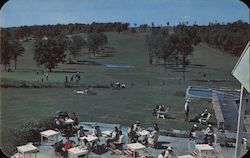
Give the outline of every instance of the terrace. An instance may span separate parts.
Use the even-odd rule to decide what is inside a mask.
[[[174,152],[177,157],[181,156],[186,155],[197,157],[199,157],[199,154],[195,155],[195,144],[198,144],[193,140],[188,139],[188,131],[181,131],[177,130],[169,131],[160,130],[161,134],[158,140],[158,148],[147,147],[139,152],[150,157],[156,157],[164,150],[169,146],[173,147]],[[78,126],[84,126],[84,130],[89,131],[85,134],[91,134],[95,125],[100,126],[101,131],[107,130],[112,131],[115,126],[119,127],[123,132],[126,138],[126,145],[123,146],[126,150],[128,142],[127,134],[128,128],[126,127],[122,127],[118,124],[112,124],[92,122],[80,122]],[[212,146],[213,152],[212,150],[213,155],[219,158],[225,157],[229,158],[233,158],[235,149],[234,146],[235,144],[233,140],[230,147],[224,147],[219,144],[217,139]],[[24,154],[27,156],[33,156],[39,158],[58,158],[58,156],[55,152],[53,147],[46,142],[37,146],[39,152]],[[99,154],[91,151],[88,155],[89,158],[121,158],[130,157],[118,152],[114,154],[109,150],[103,153]],[[235,138],[234,134],[227,131],[225,134],[228,141],[229,142]],[[25,156],[21,154],[17,153],[10,158],[20,158]],[[57,140],[65,139],[65,137],[60,133]],[[247,148],[244,147],[242,150],[242,154],[245,154],[247,152]],[[76,136],[69,138],[75,142],[77,142]],[[69,157],[75,156],[70,154]],[[215,129],[215,133],[217,133],[217,129]],[[200,131],[204,133],[204,130]]]

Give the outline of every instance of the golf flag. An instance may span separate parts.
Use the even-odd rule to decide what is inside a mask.
[[[250,94],[250,41],[249,41],[242,54],[234,68],[232,72],[232,74],[242,85]]]

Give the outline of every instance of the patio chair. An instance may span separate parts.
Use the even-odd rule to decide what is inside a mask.
[[[206,118],[200,118],[198,119],[200,124],[207,125],[208,123],[209,118],[210,120],[211,114],[209,112]]]
[[[167,107],[165,111],[157,111],[157,118],[161,118],[165,119],[166,117],[167,112],[168,114],[169,106],[168,109]]]

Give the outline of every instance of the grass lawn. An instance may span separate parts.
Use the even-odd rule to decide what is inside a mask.
[[[85,65],[77,65],[59,64],[58,67],[51,72],[45,72],[49,74],[49,82],[63,82],[66,75],[70,76],[72,71],[79,71],[81,75],[81,83],[90,84],[105,84],[109,85],[112,82],[119,81],[127,84],[127,88],[122,90],[102,89],[94,89],[98,94],[94,96],[75,95],[72,88],[1,88],[1,116],[2,134],[3,138],[8,136],[7,128],[17,127],[25,121],[39,120],[56,114],[54,112],[60,109],[70,112],[76,112],[79,117],[80,121],[95,121],[113,123],[118,123],[128,126],[136,120],[140,120],[143,126],[147,127],[156,122],[161,129],[188,129],[193,124],[184,122],[184,113],[185,93],[186,89],[189,85],[196,86],[224,87],[239,88],[237,81],[232,77],[231,72],[238,59],[203,45],[195,46],[193,54],[189,58],[191,65],[187,67],[186,80],[179,83],[179,79],[182,79],[182,72],[177,72],[169,65],[165,72],[162,65],[149,65],[148,53],[145,44],[145,34],[141,33],[132,34],[132,33],[112,33],[108,33],[110,57],[89,57],[87,52],[84,49],[79,59],[84,60],[90,60],[105,64],[125,64],[134,66],[134,68],[108,68],[103,66]],[[1,64],[1,79],[5,81],[38,81],[41,76],[36,75],[37,66],[33,60],[33,47],[34,41],[23,42],[25,51],[22,57],[18,60],[17,69],[13,72],[5,72]],[[152,116],[151,112],[154,105],[162,103],[169,107],[169,112],[173,119],[157,119]],[[213,114],[211,104],[204,101],[195,101],[191,103],[191,116],[201,112],[206,106]],[[202,79],[205,72],[207,80],[227,80],[224,82],[200,82],[195,82],[190,80]],[[135,83],[134,87],[130,86],[132,82]],[[161,86],[163,79],[165,84]],[[75,89],[81,89],[80,87]]]

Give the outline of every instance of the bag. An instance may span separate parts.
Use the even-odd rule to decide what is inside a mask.
[[[101,155],[107,152],[107,151],[104,144],[100,145],[96,145],[98,146],[94,149],[93,150],[94,153],[100,155]]]

